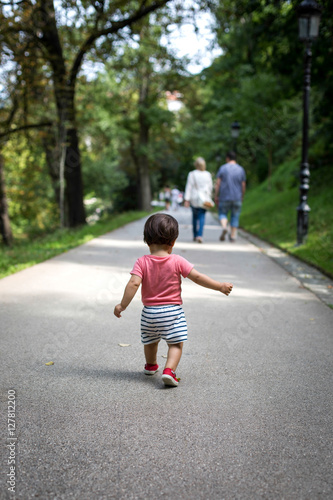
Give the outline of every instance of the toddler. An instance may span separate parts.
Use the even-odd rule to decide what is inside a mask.
[[[167,361],[162,376],[163,383],[168,386],[177,386],[179,382],[175,373],[182,354],[183,344],[187,339],[187,324],[182,306],[181,289],[181,276],[187,278],[204,287],[229,295],[233,287],[232,283],[220,283],[203,274],[199,273],[186,259],[178,255],[172,254],[172,250],[179,233],[178,220],[167,214],[159,213],[149,217],[144,226],[144,241],[149,246],[150,254],[139,258],[135,263],[131,273],[131,277],[126,287],[121,302],[115,306],[114,313],[116,317],[120,318],[122,313],[129,305],[141,284],[143,308],[141,318],[141,340],[143,344],[146,363],[144,369],[144,374],[153,375],[158,371],[157,356],[158,344],[162,337],[168,345]]]

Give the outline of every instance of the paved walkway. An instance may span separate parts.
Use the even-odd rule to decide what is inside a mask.
[[[120,299],[133,262],[148,250],[142,241],[143,221],[138,221],[55,258],[0,281],[1,355],[1,428],[5,446],[1,451],[0,498],[39,499],[189,499],[270,499],[331,499],[333,495],[332,452],[332,382],[333,311],[272,259],[243,237],[236,244],[218,242],[220,230],[215,220],[208,214],[204,245],[192,243],[189,211],[184,209],[174,214],[180,221],[180,236],[174,251],[184,256],[199,270],[220,280],[232,281],[235,288],[229,297],[197,286],[188,280],[183,283],[184,308],[189,326],[189,336],[177,374],[182,380],[177,388],[164,388],[158,372],[153,378],[143,375],[143,357],[138,330],[141,307],[140,296],[136,297],[121,319],[113,317],[113,307]],[[16,433],[10,437],[7,419],[8,390],[16,390]],[[15,481],[16,496],[7,492],[10,469],[9,459],[15,459],[11,479]],[[167,349],[161,343],[158,360],[162,366]]]

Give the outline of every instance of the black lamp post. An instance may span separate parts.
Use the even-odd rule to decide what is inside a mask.
[[[321,11],[320,6],[313,0],[305,0],[298,6],[299,30],[299,39],[304,42],[305,46],[304,61],[304,78],[303,101],[303,129],[302,152],[302,156],[300,174],[300,202],[297,208],[297,245],[303,244],[306,240],[308,232],[308,223],[310,208],[307,202],[310,173],[308,159],[308,140],[309,118],[309,105],[311,74],[311,63],[312,53],[311,49],[312,43],[318,36]]]
[[[238,122],[236,121],[232,123],[231,128],[231,137],[234,139],[233,144],[233,148],[236,153],[237,151],[237,140],[239,136],[240,130],[240,126]]]

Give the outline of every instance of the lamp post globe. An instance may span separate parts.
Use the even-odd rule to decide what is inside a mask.
[[[299,40],[306,42],[311,42],[317,39],[319,32],[319,28],[321,13],[321,8],[315,0],[305,0],[298,6],[297,13],[298,11],[299,31]]]
[[[305,43],[304,62],[304,76],[303,99],[303,124],[302,147],[302,156],[300,172],[300,200],[297,209],[297,245],[303,244],[306,240],[308,232],[308,224],[310,208],[307,202],[309,186],[310,173],[308,159],[308,146],[309,114],[311,74],[311,63],[312,55],[311,46],[313,41],[318,37],[321,8],[314,0],[305,0],[298,6],[299,30],[299,39]]]
[[[239,136],[240,130],[240,126],[238,122],[236,121],[234,121],[231,126],[231,136],[233,139],[233,148],[236,153],[237,151],[237,140]]]

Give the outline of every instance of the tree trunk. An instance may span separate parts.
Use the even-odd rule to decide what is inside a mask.
[[[60,152],[64,146],[66,147],[64,176],[66,183],[65,194],[66,218],[65,225],[73,227],[87,223],[86,222],[85,210],[83,200],[84,195],[81,166],[81,157],[79,147],[78,137],[75,119],[75,108],[74,99],[75,95],[74,88],[65,83],[62,77],[56,82],[55,87],[57,110],[59,121],[59,142],[58,147]],[[59,153],[59,166],[60,168],[61,155]],[[65,144],[62,143],[65,137]]]
[[[85,223],[85,212],[83,200],[83,187],[81,167],[81,160],[78,142],[77,130],[75,120],[75,79],[71,80],[67,72],[63,52],[56,23],[56,18],[53,1],[51,0],[44,0],[40,5],[40,27],[43,32],[43,45],[48,53],[48,58],[52,67],[54,88],[58,119],[58,142],[57,146],[60,152],[64,144],[62,144],[64,137],[66,144],[65,171],[64,175],[66,183],[65,195],[66,199],[67,215],[67,221],[64,223],[70,227],[74,227]],[[59,154],[59,168],[61,155]]]
[[[46,158],[47,168],[48,166],[48,172],[50,176],[54,193],[55,199],[58,206],[60,201],[59,176],[59,165],[60,161],[59,156],[59,149],[55,143],[54,138],[50,133],[43,138],[43,146]]]
[[[142,157],[139,160],[139,209],[142,210],[149,211],[151,208],[151,188],[149,172],[149,166],[147,161]]]
[[[66,130],[66,136],[67,137],[66,144],[67,144],[65,161],[66,199],[68,210],[68,223],[70,227],[74,227],[78,225],[85,224],[86,222],[85,210],[83,200],[84,193],[83,190],[83,185],[81,169],[81,160],[78,142],[77,129],[73,127]]]
[[[8,206],[6,194],[5,184],[4,167],[4,163],[2,154],[0,152],[0,229],[4,244],[8,246],[11,246],[13,242],[13,239],[8,212]]]

